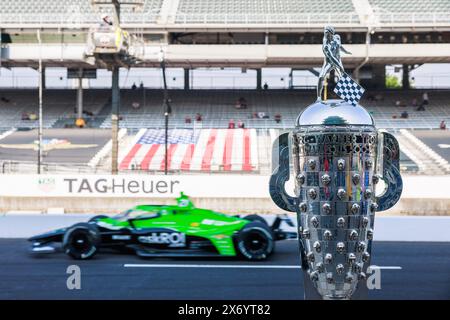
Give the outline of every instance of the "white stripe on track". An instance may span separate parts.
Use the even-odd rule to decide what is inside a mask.
[[[124,264],[124,268],[233,268],[266,269],[300,269],[302,266],[290,265],[215,265],[211,264],[207,265],[199,264]]]
[[[12,134],[16,131],[16,129],[12,129],[8,131],[7,131],[2,134],[0,134],[0,140],[1,140]]]
[[[124,268],[236,268],[245,269],[243,268],[250,269],[301,269],[301,265],[236,265],[202,264],[124,264]],[[399,266],[372,266],[373,270],[376,268],[386,270],[400,270],[403,268]]]
[[[398,266],[378,266],[372,265],[374,266],[369,266],[373,269],[390,270],[402,270],[402,267]]]

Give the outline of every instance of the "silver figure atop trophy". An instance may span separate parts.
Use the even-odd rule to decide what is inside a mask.
[[[321,97],[323,89],[324,80],[331,70],[335,70],[338,78],[340,78],[345,73],[343,65],[340,56],[340,51],[345,52],[343,53],[352,54],[342,46],[340,36],[335,33],[335,29],[331,26],[327,26],[324,30],[324,35],[323,39],[322,50],[324,54],[324,62],[319,76],[317,88],[317,99],[321,101]]]
[[[332,55],[338,60],[328,65],[327,56],[321,75],[323,76],[332,68],[337,68],[340,78],[334,91],[342,99],[326,100],[319,99],[303,111],[297,119],[295,129],[279,136],[275,141],[273,147],[273,171],[270,181],[270,194],[273,200],[282,210],[297,212],[299,241],[306,299],[362,299],[367,298],[368,289],[366,283],[367,269],[370,265],[375,212],[389,209],[399,200],[402,190],[402,181],[399,170],[399,146],[394,136],[384,131],[376,130],[372,116],[358,103],[364,89],[351,79],[344,71],[338,55]],[[285,182],[290,179],[290,166],[293,166],[295,185],[294,196],[285,191]],[[379,195],[375,194],[376,184],[384,182],[384,191]],[[325,38],[329,32],[326,28]]]

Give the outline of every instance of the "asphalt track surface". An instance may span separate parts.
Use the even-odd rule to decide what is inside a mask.
[[[446,160],[450,162],[450,130],[415,130],[411,133],[418,138],[439,155]]]
[[[285,299],[292,300],[303,299],[303,287],[301,270],[297,268],[299,264],[297,241],[293,240],[278,242],[276,252],[268,261],[255,263],[231,259],[141,259],[132,255],[102,253],[87,261],[77,261],[70,259],[63,253],[34,256],[28,253],[29,243],[24,239],[0,239],[0,299],[230,299],[237,300],[260,299]],[[370,299],[450,299],[450,242],[374,242],[372,256],[372,264],[382,267],[402,267],[381,270],[381,289],[369,291]],[[67,267],[74,264],[81,268],[81,290],[68,290],[66,284],[68,274],[66,274]]]

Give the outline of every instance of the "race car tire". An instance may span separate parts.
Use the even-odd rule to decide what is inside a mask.
[[[97,222],[99,219],[108,218],[108,216],[104,215],[97,215],[93,217],[88,220],[89,223],[93,222]]]
[[[253,221],[244,226],[244,227],[238,234],[236,238],[236,246],[240,255],[246,259],[255,261],[259,260],[263,260],[270,256],[274,252],[275,243],[274,238],[272,232],[269,227],[265,224],[259,221]]]
[[[98,251],[98,247],[100,243],[100,233],[98,229],[94,224],[84,223],[78,223],[69,228],[64,235],[63,240],[63,246],[64,252],[74,259],[80,260],[84,260],[92,258]]]
[[[260,216],[256,214],[253,214],[243,217],[243,219],[251,221],[258,221],[264,223],[266,225],[268,225],[267,221],[263,218]]]

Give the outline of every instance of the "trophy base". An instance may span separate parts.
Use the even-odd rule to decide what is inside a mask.
[[[366,284],[364,280],[360,280],[355,291],[354,292],[351,297],[329,296],[321,296],[318,292],[316,288],[310,279],[307,272],[303,270],[304,275],[303,280],[304,278],[304,299],[307,300],[368,300],[368,289]]]

